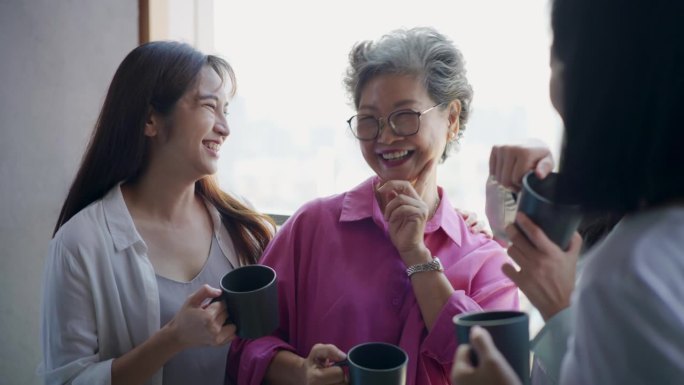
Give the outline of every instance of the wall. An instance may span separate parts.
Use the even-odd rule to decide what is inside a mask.
[[[113,72],[128,51],[136,45],[138,36],[138,2],[134,0],[30,0],[0,0],[0,177],[0,384],[39,384],[34,370],[41,358],[39,336],[41,289],[44,260],[54,224],[69,184],[74,175]]]

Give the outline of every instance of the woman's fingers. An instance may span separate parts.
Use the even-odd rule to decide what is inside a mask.
[[[472,347],[475,351],[480,359],[484,361],[486,359],[500,355],[500,353],[493,343],[491,336],[487,330],[481,327],[477,326],[473,326],[470,331],[470,343]]]
[[[460,344],[457,349],[453,366],[452,371],[452,378],[461,378],[462,376],[466,376],[473,373],[475,369],[472,364],[470,358],[470,351],[471,347],[467,344]]]
[[[206,284],[201,286],[198,290],[191,294],[185,301],[185,305],[198,308],[204,304],[207,299],[211,299],[217,297],[221,295],[221,290],[210,286]]]
[[[226,325],[221,327],[221,330],[217,336],[217,341],[219,341],[218,345],[222,345],[227,343],[233,340],[236,336],[236,325],[232,324],[228,324]]]
[[[430,160],[420,172],[414,181],[396,180],[392,180],[386,181],[378,185],[375,190],[376,196],[386,219],[390,217],[397,208],[404,205],[408,205],[413,206],[420,210],[426,210],[429,212],[428,204],[423,200],[423,195],[434,176],[437,163],[435,160]]]
[[[491,152],[490,151],[489,166],[489,175],[493,175],[494,176],[496,175],[498,156],[498,146],[493,146]]]
[[[539,262],[539,253],[535,251],[524,251],[516,243],[511,243],[507,250],[507,253],[511,258],[520,268],[524,270],[528,270],[534,268]]]
[[[334,345],[332,344],[315,344],[312,348],[309,355],[308,360],[312,363],[319,365],[325,366],[324,362],[336,362],[344,360],[346,358],[346,354]]]
[[[528,216],[521,212],[517,212],[515,220],[515,224],[517,225],[533,247],[547,254],[556,251],[559,247],[548,238],[542,229],[533,222]]]
[[[534,170],[537,174],[542,179],[551,172],[554,166],[553,158],[549,149],[542,145],[528,146],[530,145],[505,145],[501,146],[493,146],[490,154],[489,165],[490,173],[499,184],[514,191],[520,191],[523,176],[530,170]]]
[[[328,385],[338,384],[346,382],[343,368],[332,365],[336,362],[342,361],[346,358],[346,354],[334,345],[330,344],[315,344],[312,348],[307,359],[309,367],[307,376],[312,384]]]
[[[505,276],[512,280],[514,284],[519,287],[520,276],[522,272],[516,269],[512,264],[506,263],[504,264],[503,264],[501,269]]]
[[[389,201],[385,207],[384,216],[386,220],[395,215],[396,215],[398,209],[402,208],[409,210],[411,214],[416,213],[427,213],[428,211],[427,205],[420,199],[413,198],[406,195],[400,194],[390,201]]]
[[[516,167],[519,167],[519,162],[518,158],[508,155],[502,165],[502,168],[498,177],[501,184],[505,187],[513,189],[515,191],[519,191],[520,187],[520,184],[517,179],[516,171]]]
[[[402,194],[418,199],[422,200],[419,194],[411,183],[407,181],[399,180],[391,180],[385,182],[377,187],[376,192],[386,198],[389,198],[385,203],[397,196]]]
[[[536,247],[531,242],[527,237],[521,230],[515,222],[506,226],[505,229],[506,235],[510,242],[509,250],[513,248],[519,249],[523,254],[528,255],[537,251]]]
[[[554,164],[553,158],[550,151],[545,157],[538,162],[535,168],[535,173],[539,179],[543,179],[553,170]]]

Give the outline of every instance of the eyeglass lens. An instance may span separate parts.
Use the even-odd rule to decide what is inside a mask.
[[[399,136],[407,136],[415,134],[418,131],[420,122],[420,114],[413,111],[399,111],[389,116],[389,122],[394,133]],[[366,138],[371,139],[376,137],[380,128],[380,121],[374,117],[368,116],[355,116],[349,122],[353,131],[358,138]]]

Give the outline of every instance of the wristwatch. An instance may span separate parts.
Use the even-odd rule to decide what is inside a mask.
[[[443,265],[442,265],[440,259],[434,256],[433,260],[427,263],[412,265],[406,269],[407,276],[409,277],[416,273],[420,272],[433,271],[444,271]]]

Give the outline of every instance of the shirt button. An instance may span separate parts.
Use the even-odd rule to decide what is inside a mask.
[[[392,300],[392,304],[396,306],[398,306],[400,303],[401,302],[399,298],[395,298]]]

